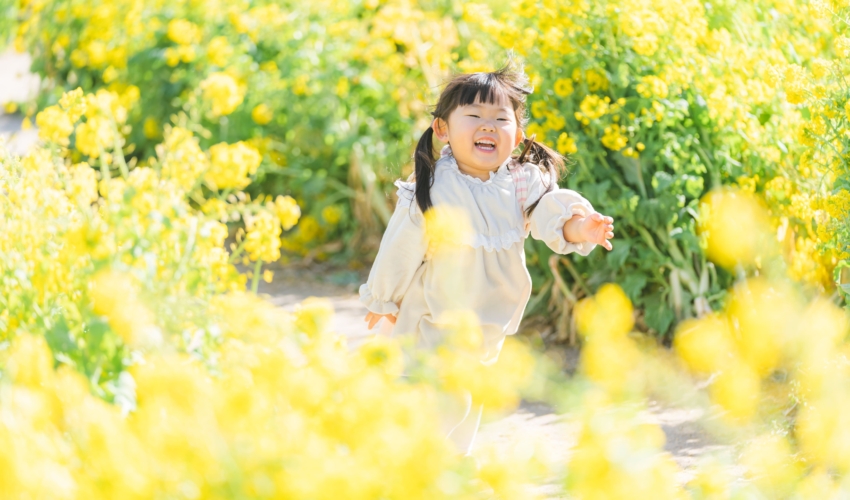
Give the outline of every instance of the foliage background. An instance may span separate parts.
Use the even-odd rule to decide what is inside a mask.
[[[720,307],[733,276],[707,262],[698,233],[699,199],[712,188],[731,183],[765,195],[791,274],[817,291],[833,289],[832,270],[844,256],[834,234],[825,231],[823,202],[833,188],[826,170],[808,166],[807,145],[799,140],[812,114],[794,96],[802,92],[778,85],[786,73],[834,57],[835,25],[819,2],[678,3],[669,5],[663,1],[535,2],[456,4],[449,2],[215,2],[25,2],[19,5],[16,45],[31,52],[46,84],[30,113],[56,101],[61,92],[81,85],[86,89],[145,89],[127,123],[128,156],[144,163],[168,122],[196,132],[204,149],[220,141],[249,141],[264,156],[248,194],[292,194],[305,215],[282,240],[283,258],[324,259],[333,257],[359,265],[376,247],[392,208],[390,181],[410,173],[409,156],[443,80],[453,71],[489,70],[500,64],[509,48],[522,56],[538,90],[531,96],[532,132],[573,159],[571,175],[561,183],[583,193],[599,210],[617,218],[617,250],[575,261],[554,259],[543,244],[527,243],[536,295],[527,312],[554,322],[556,338],[576,338],[570,312],[576,301],[606,282],[618,282],[640,310],[639,325],[662,336],[669,335],[675,322]],[[200,83],[220,73],[230,77],[218,93]],[[217,113],[215,103],[231,99],[227,113]]]

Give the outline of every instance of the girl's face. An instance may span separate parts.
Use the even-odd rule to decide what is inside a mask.
[[[459,167],[462,171],[485,180],[489,178],[489,172],[493,171],[506,161],[522,140],[522,131],[517,122],[515,112],[510,102],[503,102],[492,104],[477,101],[470,105],[457,107],[449,116],[447,122],[437,117],[432,124],[435,134],[441,141],[449,143]]]

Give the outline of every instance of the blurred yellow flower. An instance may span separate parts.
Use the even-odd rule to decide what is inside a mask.
[[[342,211],[340,207],[336,205],[329,205],[323,208],[321,213],[322,217],[328,224],[332,225],[336,225],[341,219],[342,215]]]
[[[257,214],[245,217],[247,233],[245,237],[245,250],[252,261],[276,262],[280,257],[280,250],[281,244],[280,240],[281,228],[280,222],[277,217],[266,211],[262,211]]]
[[[578,150],[576,143],[574,138],[566,132],[562,132],[558,138],[557,147],[558,152],[564,155],[569,154],[575,154]]]
[[[464,210],[458,207],[443,204],[435,206],[428,210],[424,217],[426,233],[430,245],[435,249],[446,250],[457,248],[471,238],[472,232],[471,225],[468,216]]]
[[[739,190],[726,188],[709,192],[702,198],[700,206],[699,234],[706,240],[708,257],[721,266],[731,269],[738,265],[749,266],[755,264],[757,257],[767,257],[771,253],[770,239],[767,235],[770,228],[770,223],[764,208],[754,196]]]
[[[300,303],[295,311],[295,323],[298,328],[309,336],[314,337],[327,333],[334,314],[331,302],[325,298],[309,297]]]
[[[255,174],[262,160],[257,149],[241,141],[234,144],[219,143],[211,147],[209,151],[210,157],[210,167],[205,176],[205,180],[216,190],[232,188],[242,188],[251,183],[249,176]]]
[[[555,93],[560,97],[565,97],[569,96],[573,94],[574,90],[573,84],[571,79],[564,78],[560,78],[555,81],[553,88]]]
[[[159,138],[161,135],[160,127],[158,122],[155,117],[150,116],[145,119],[143,126],[143,133],[146,138],[153,140]]]
[[[735,346],[726,318],[718,315],[714,315],[700,319],[690,319],[679,324],[674,337],[674,347],[677,353],[687,364],[690,369],[697,372],[706,373],[717,372],[734,360]]]
[[[173,19],[168,23],[167,30],[167,35],[169,39],[178,44],[185,45],[193,44],[199,42],[201,37],[201,30],[199,26],[185,19]]]
[[[212,113],[214,117],[227,115],[233,112],[243,101],[243,93],[235,79],[227,73],[217,72],[210,75],[199,84],[203,92],[204,98],[212,103]]]
[[[67,113],[62,110],[57,106],[51,106],[36,114],[36,123],[39,128],[39,138],[45,141],[54,143],[63,146],[69,146],[69,137],[74,130],[74,122]]]
[[[290,230],[297,222],[301,215],[300,208],[292,196],[278,196],[275,199],[273,204],[267,204],[270,210],[274,211],[281,223],[284,230]]]
[[[274,114],[270,107],[266,103],[261,103],[253,108],[251,115],[253,121],[260,125],[265,125],[269,123],[274,118]]]
[[[579,333],[586,337],[594,336],[607,337],[625,337],[631,330],[634,324],[632,304],[621,288],[615,284],[608,283],[601,286],[595,296],[583,299],[576,304],[575,312]]]

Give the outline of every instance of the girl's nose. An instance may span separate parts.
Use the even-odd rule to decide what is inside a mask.
[[[483,131],[484,130],[491,131],[495,131],[496,129],[495,125],[492,124],[488,121],[483,123],[481,127]]]

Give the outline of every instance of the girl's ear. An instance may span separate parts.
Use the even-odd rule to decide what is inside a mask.
[[[521,127],[517,127],[517,132],[516,132],[514,148],[512,149],[516,149],[523,140],[524,136],[524,132]]]
[[[434,119],[431,125],[435,135],[439,140],[443,142],[447,142],[448,138],[448,129],[446,121],[438,117]]]

